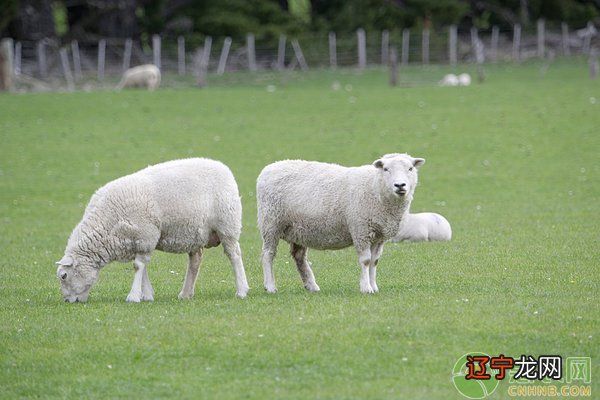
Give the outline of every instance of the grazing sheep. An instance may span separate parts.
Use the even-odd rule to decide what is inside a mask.
[[[65,301],[71,302],[87,300],[91,288],[97,280],[101,268],[112,261],[126,262],[134,260],[135,273],[131,290],[127,298],[128,302],[152,301],[154,293],[148,277],[147,267],[152,252],[156,249],[172,253],[188,253],[189,259],[186,277],[179,298],[193,297],[195,284],[204,248],[214,247],[222,243],[226,254],[232,263],[235,274],[237,295],[242,298],[246,296],[248,287],[238,241],[240,236],[242,209],[236,181],[228,167],[217,161],[201,158],[190,158],[157,164],[110,182],[99,189],[92,197],[81,220],[70,236],[62,259],[58,263],[57,276],[61,284]]]
[[[471,76],[467,73],[463,73],[458,76],[458,85],[463,86],[469,86],[471,83]]]
[[[160,70],[154,64],[145,64],[128,69],[124,74],[123,77],[117,87],[118,90],[129,87],[144,87],[152,91],[160,86],[161,76]]]
[[[377,292],[376,267],[386,241],[396,235],[402,217],[409,208],[417,182],[417,169],[426,161],[421,158],[414,158],[406,154],[387,154],[370,165],[349,168],[333,164],[295,160],[280,161],[266,166],[257,179],[258,224],[263,240],[262,257],[265,289],[270,293],[277,292],[272,265],[280,238],[290,243],[291,253],[306,289],[310,291],[320,291],[307,258],[307,249],[339,249],[354,245],[361,269],[360,280],[360,290],[364,293]]]
[[[451,227],[448,221],[441,214],[425,212],[415,214],[407,213],[401,221],[399,231],[391,240],[395,242],[402,241],[411,241],[415,242],[422,241],[447,241],[451,239],[452,233]]]
[[[459,83],[458,77],[456,75],[452,74],[448,74],[443,77],[443,78],[439,83],[440,86],[457,86]]]

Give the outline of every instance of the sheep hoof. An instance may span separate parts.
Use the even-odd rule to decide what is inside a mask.
[[[270,287],[265,286],[265,289],[267,293],[273,294],[277,292],[277,290],[275,286],[268,286]]]
[[[193,297],[193,293],[184,293],[183,291],[178,294],[178,299],[181,300],[191,299]]]
[[[360,291],[365,294],[370,294],[375,293],[374,289],[369,285],[364,285],[366,286],[361,286]]]
[[[145,301],[152,302],[154,301],[153,295],[149,294],[151,295],[142,295],[141,297],[141,301]]]
[[[127,302],[134,303],[138,303],[141,301],[141,297],[139,293],[129,293],[129,294],[126,299]]]
[[[320,292],[320,287],[315,283],[308,283],[310,284],[306,284],[305,287],[309,292]]]

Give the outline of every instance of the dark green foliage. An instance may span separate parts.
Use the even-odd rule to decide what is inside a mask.
[[[0,0],[0,33],[4,30],[10,21],[17,15],[18,6],[19,0]]]
[[[247,33],[254,33],[258,41],[276,41],[280,33],[293,34],[298,33],[306,28],[301,20],[295,17],[287,11],[283,10],[277,2],[268,0],[224,0],[217,2],[205,0],[196,0],[188,7],[182,10],[179,14],[191,17],[194,22],[194,30],[201,33],[215,37],[222,37],[229,36],[236,40],[244,40]]]

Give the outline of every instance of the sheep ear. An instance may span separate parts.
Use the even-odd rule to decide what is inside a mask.
[[[381,159],[377,159],[379,160],[374,161],[372,165],[377,168],[383,168],[383,163]]]
[[[67,255],[64,255],[62,259],[60,261],[56,262],[56,265],[67,266],[72,266],[74,262],[73,261],[72,257]]]
[[[425,159],[421,158],[413,158],[413,165],[418,168],[424,164],[425,164]]]

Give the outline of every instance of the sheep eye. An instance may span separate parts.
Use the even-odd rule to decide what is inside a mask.
[[[61,279],[64,280],[67,278],[67,273],[65,272],[64,271],[61,275]]]
[[[409,171],[413,171],[413,169],[415,168],[411,167],[410,166]]]
[[[388,171],[390,170],[387,168],[383,168],[383,170],[387,172]]]

